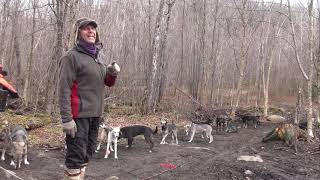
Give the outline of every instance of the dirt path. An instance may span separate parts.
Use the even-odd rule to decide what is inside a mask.
[[[208,144],[206,140],[197,135],[192,143],[187,142],[188,139],[181,130],[178,136],[180,140],[179,145],[159,145],[161,135],[157,135],[154,139],[155,144],[154,153],[149,153],[147,149],[148,147],[142,138],[135,139],[134,145],[131,150],[126,150],[124,141],[121,141],[118,152],[119,159],[115,161],[113,154],[107,159],[103,159],[104,155],[103,150],[94,155],[86,174],[86,180],[104,180],[111,176],[116,176],[120,179],[189,179],[245,179],[244,173],[247,169],[255,173],[249,177],[253,179],[320,179],[320,154],[313,155],[302,150],[301,141],[299,144],[300,153],[296,156],[292,150],[281,142],[261,143],[261,138],[275,126],[271,124],[264,124],[255,129],[251,127],[247,129],[242,129],[237,133],[231,134],[214,132],[214,143]],[[36,149],[30,149],[29,157],[31,165],[27,166],[22,165],[22,169],[15,171],[16,175],[24,179],[62,179],[64,153],[61,151],[47,151]],[[236,161],[237,157],[241,155],[256,155],[257,153],[261,156],[264,162],[252,162]],[[169,171],[165,168],[160,167],[160,163],[169,163],[177,165],[177,168]],[[11,169],[8,161],[4,162],[0,162],[1,166],[7,169]],[[0,170],[0,177],[5,177],[3,170]],[[6,179],[18,179],[12,177]]]

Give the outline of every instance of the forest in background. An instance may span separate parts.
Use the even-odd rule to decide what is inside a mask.
[[[60,56],[73,46],[74,36],[73,23],[80,17],[88,17],[97,21],[99,35],[104,47],[105,64],[115,61],[120,65],[121,70],[116,87],[107,90],[106,102],[121,105],[129,105],[144,113],[156,111],[159,103],[164,102],[173,107],[180,107],[192,101],[210,107],[230,106],[234,108],[247,105],[264,106],[266,115],[270,98],[285,101],[291,97],[297,97],[300,87],[311,117],[312,111],[312,102],[316,103],[320,101],[319,95],[320,79],[319,34],[320,30],[319,9],[315,1],[309,0],[307,6],[300,4],[293,4],[288,1],[272,2],[241,0],[95,0],[0,0],[0,15],[0,58],[5,70],[9,72],[8,78],[18,90],[23,107],[37,111],[57,112],[57,99],[56,88]]]

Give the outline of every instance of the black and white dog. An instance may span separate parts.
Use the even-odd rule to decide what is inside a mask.
[[[143,135],[145,139],[145,141],[149,144],[150,150],[149,148],[149,152],[152,152],[154,144],[152,140],[152,134],[156,134],[158,130],[158,126],[153,132],[152,129],[146,126],[140,125],[134,125],[132,126],[122,127],[120,130],[119,139],[122,138],[127,138],[128,142],[128,148],[131,148],[134,137],[138,136],[139,135]]]
[[[160,125],[161,123],[161,129],[163,133],[163,137],[160,143],[161,144],[167,144],[167,142],[165,140],[167,136],[171,134],[172,138],[172,140],[175,140],[176,144],[178,144],[177,129],[176,125],[172,122],[171,124],[167,124],[169,123],[165,120],[161,120]]]

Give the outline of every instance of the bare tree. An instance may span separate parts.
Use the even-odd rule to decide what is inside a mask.
[[[164,46],[166,42],[167,31],[166,24],[168,28],[168,22],[170,18],[170,14],[167,14],[169,18],[164,18],[165,12],[165,5],[167,5],[168,13],[170,13],[171,9],[175,2],[175,0],[172,1],[168,0],[167,1],[161,0],[159,4],[158,13],[156,20],[156,25],[154,33],[153,42],[152,56],[150,68],[150,79],[148,85],[148,95],[147,112],[155,112],[156,106],[159,99],[160,83],[159,81],[161,77],[161,70],[159,64],[160,66],[161,57],[164,50]]]
[[[51,113],[55,112],[55,107],[57,99],[57,98],[54,97],[57,96],[56,91],[57,93],[56,88],[58,72],[58,66],[59,60],[62,55],[63,49],[63,35],[65,28],[65,22],[66,16],[68,9],[68,4],[65,2],[61,0],[54,0],[56,1],[52,3],[54,7],[52,7],[52,11],[54,12],[56,19],[56,39],[53,50],[50,65],[48,69],[49,74],[48,75],[47,79],[48,81],[46,89],[47,89],[45,99],[47,112]]]
[[[31,38],[30,49],[30,53],[27,62],[27,69],[26,76],[24,84],[23,96],[24,100],[25,106],[28,106],[30,102],[30,89],[31,77],[33,70],[32,70],[34,62],[34,41],[35,37],[34,37],[36,25],[36,16],[37,0],[34,0],[30,3],[32,3],[32,6],[31,6],[33,10],[32,17],[32,27]]]
[[[235,0],[234,1],[234,3],[237,8],[240,17],[241,27],[240,34],[241,32],[240,39],[239,62],[237,64],[237,68],[239,72],[239,76],[237,81],[237,85],[234,99],[234,104],[232,105],[231,118],[234,119],[236,109],[239,105],[244,78],[245,71],[247,63],[248,58],[249,40],[248,42],[249,30],[249,19],[248,15],[246,11],[249,2],[246,0],[242,0],[240,6],[238,6]]]
[[[3,42],[5,41],[5,36],[6,38],[7,31],[4,30],[7,28],[9,20],[8,21],[9,17],[8,13],[9,9],[9,4],[10,0],[7,0],[3,2],[2,6],[1,23],[1,28],[0,41]],[[4,49],[4,45],[6,44],[2,43],[0,45],[0,54],[1,64],[4,64],[4,55],[5,50]]]
[[[313,104],[312,100],[313,84],[314,64],[314,54],[315,40],[314,29],[315,17],[313,0],[310,0],[308,8],[309,20],[309,25],[308,29],[309,29],[308,35],[309,39],[309,60],[310,58],[309,67],[309,78],[307,83],[308,89],[307,87],[308,93],[308,112],[307,119],[308,123],[307,124],[307,128],[308,134],[312,137],[314,137],[313,132]]]
[[[301,62],[300,63],[300,58],[297,51],[297,45],[295,29],[293,24],[291,7],[290,2],[290,0],[288,0],[288,4],[289,18],[290,23],[292,32],[293,46],[294,48],[295,58],[298,64],[300,70],[304,78],[307,82],[307,91],[308,111],[307,116],[308,126],[307,130],[309,136],[313,137],[312,124],[312,88],[313,68],[313,61],[314,57],[313,53],[314,47],[314,31],[313,33],[314,19],[313,0],[310,0],[308,8],[309,20],[308,34],[309,40],[309,48],[308,53],[309,51],[309,57],[310,61],[308,62],[309,66],[309,77],[303,68]]]
[[[160,80],[158,94],[158,98],[157,102],[160,103],[161,99],[163,98],[164,92],[166,86],[167,76],[168,66],[169,62],[168,61],[169,57],[166,56],[167,39],[167,35],[169,30],[170,20],[172,8],[174,5],[176,0],[166,1],[167,8],[167,12],[165,14],[165,25],[163,33],[163,38],[161,46],[162,50],[160,60]]]

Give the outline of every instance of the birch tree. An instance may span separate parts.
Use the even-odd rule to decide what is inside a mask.
[[[303,77],[307,83],[307,97],[308,105],[307,122],[308,120],[307,131],[309,136],[314,137],[312,129],[313,124],[312,119],[312,88],[313,68],[313,61],[314,57],[313,53],[314,43],[314,33],[313,29],[314,23],[314,17],[313,0],[309,0],[308,11],[309,20],[308,27],[308,34],[309,46],[308,50],[309,60],[308,65],[309,63],[309,76],[308,76],[303,67],[301,63],[300,57],[298,53],[297,47],[297,43],[295,30],[292,17],[292,11],[291,7],[290,0],[288,0],[288,5],[289,19],[291,27],[292,33],[293,47],[294,49],[295,59],[297,63],[301,73]]]

